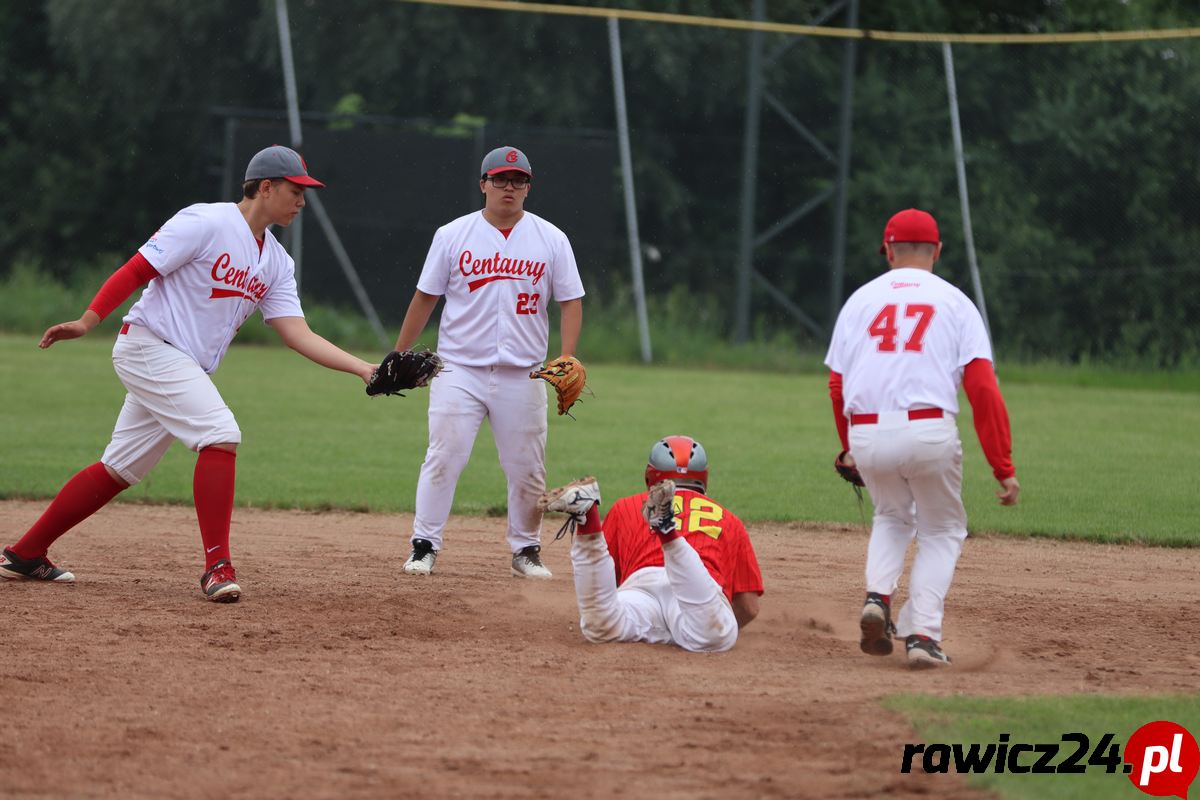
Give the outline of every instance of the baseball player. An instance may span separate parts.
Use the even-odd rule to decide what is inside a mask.
[[[198,453],[194,476],[194,501],[207,564],[200,583],[206,598],[218,602],[236,602],[242,593],[231,561],[229,534],[234,495],[236,451],[242,432],[209,375],[216,370],[238,329],[257,310],[290,348],[322,366],[370,379],[374,366],[339,349],[309,329],[297,295],[293,261],[269,230],[270,225],[288,226],[305,205],[305,190],[324,185],[310,176],[301,157],[288,147],[274,146],[258,152],[248,164],[240,203],[193,204],[174,215],[104,284],[80,319],[52,326],[43,334],[39,348],[85,335],[143,285],[149,284],[124,318],[112,354],[114,367],[127,393],[110,442],[99,461],[74,475],[28,532],[0,556],[0,577],[70,583],[75,577],[47,559],[48,548],[62,535],[105,505],[124,489],[142,480],[176,439]]]
[[[545,493],[539,503],[542,509],[570,514],[567,526],[575,528],[571,552],[582,634],[591,642],[625,642],[672,643],[691,652],[718,652],[733,648],[740,630],[757,616],[764,582],[746,529],[736,515],[707,496],[708,464],[704,448],[689,436],[668,436],[653,445],[644,474],[648,491],[616,501],[601,524],[599,514],[600,492],[595,478],[588,477]]]
[[[539,557],[541,513],[536,504],[545,487],[546,394],[542,382],[530,380],[530,369],[547,356],[550,301],[559,302],[562,357],[573,356],[581,329],[583,288],[571,246],[563,231],[523,207],[531,191],[532,169],[524,152],[507,146],[491,150],[482,161],[479,183],[485,206],[481,210],[456,219],[437,229],[395,346],[399,352],[411,349],[441,296],[446,298],[438,334],[438,350],[446,369],[431,383],[428,415],[430,439],[418,482],[410,555],[402,568],[407,575],[430,575],[440,549],[459,476],[468,462],[481,423],[488,417],[508,486],[507,540],[512,552],[511,571],[514,576],[547,579],[552,576]]]
[[[907,663],[914,668],[948,665],[951,661],[941,648],[944,603],[967,531],[965,510],[961,499],[962,451],[956,424],[958,386],[962,384],[973,410],[976,433],[1001,489],[997,494],[1002,505],[1016,505],[1020,489],[1011,458],[1011,442],[1007,412],[994,373],[990,343],[978,310],[961,291],[931,272],[943,249],[935,218],[923,211],[909,208],[894,215],[886,225],[881,249],[891,269],[858,289],[840,310],[826,359],[834,416],[843,450],[835,463],[849,480],[861,476],[876,508],[866,562],[866,599],[861,615],[861,650],[874,656],[891,654],[893,632],[905,638]],[[909,596],[892,625],[891,601],[914,535],[918,544],[910,575]]]

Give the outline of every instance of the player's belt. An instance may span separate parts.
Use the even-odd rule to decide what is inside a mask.
[[[909,421],[915,420],[939,418],[944,418],[944,411],[939,408],[924,408],[909,410],[907,413]],[[866,425],[877,424],[879,415],[874,413],[867,413],[863,414],[852,414],[850,418],[851,425]]]
[[[131,323],[123,323],[119,331],[118,335],[127,335],[131,328]],[[165,340],[161,340],[166,344],[170,345],[171,343]]]

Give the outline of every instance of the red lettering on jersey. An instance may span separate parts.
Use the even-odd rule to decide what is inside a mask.
[[[917,316],[919,318],[912,334],[904,346],[905,351],[914,352],[921,352],[923,345],[923,338],[933,318],[935,311],[934,306],[927,304],[911,304],[906,306],[905,314],[906,318]]]
[[[897,308],[896,304],[887,304],[878,313],[868,328],[869,337],[881,339],[877,345],[878,352],[896,352],[898,331],[896,322]],[[923,348],[923,339],[935,313],[934,305],[913,303],[905,306],[904,318],[918,317],[917,322],[911,334],[902,347],[907,352],[921,352]]]
[[[496,280],[510,279],[518,280],[524,277],[531,278],[532,285],[536,285],[544,275],[547,262],[501,257],[498,251],[490,257],[478,260],[470,250],[465,250],[460,253],[458,261],[459,272],[465,277],[485,275],[490,277],[468,282],[468,289],[472,292],[481,286]]]
[[[897,331],[896,324],[896,305],[888,304],[878,313],[868,328],[869,336],[880,339],[876,349],[881,352],[896,352],[896,342]]]
[[[269,289],[269,285],[257,278],[250,276],[250,268],[235,269],[230,267],[230,254],[223,253],[214,262],[211,272],[211,276],[214,281],[236,288],[232,289],[223,289],[213,288],[210,295],[210,299],[238,297],[260,303]]]
[[[212,279],[219,282],[226,282],[225,279],[230,261],[230,257],[228,253],[222,253],[216,260],[213,265],[211,273]]]

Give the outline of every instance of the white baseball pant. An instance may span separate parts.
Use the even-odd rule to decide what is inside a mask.
[[[590,642],[644,642],[654,644],[673,643],[690,652],[722,652],[734,647],[738,634],[738,625],[730,604],[721,588],[704,566],[697,552],[681,537],[663,545],[665,567],[640,568],[618,587],[614,567],[604,536],[576,534],[570,550],[582,633]]]
[[[544,381],[529,379],[530,368],[497,366],[477,367],[449,364],[431,383],[429,405],[429,443],[418,481],[412,539],[422,538],[431,542],[436,551],[442,548],[444,528],[449,517],[459,476],[469,461],[474,442],[484,418],[488,418],[508,486],[508,516],[507,541],[514,554],[528,545],[539,544],[542,515],[535,504],[545,488],[545,446],[547,430],[547,401]]]
[[[954,418],[949,414],[939,419],[908,420],[907,412],[879,413],[877,424],[855,425],[850,430],[850,450],[876,509],[866,562],[866,591],[893,595],[903,568],[907,550],[915,535],[917,546],[909,581],[909,596],[895,619],[898,636],[921,634],[941,642],[944,603],[966,535],[966,515],[961,498],[962,448]]]
[[[131,485],[138,484],[159,461],[176,439],[195,452],[214,444],[241,443],[241,432],[233,415],[210,378],[192,358],[140,326],[130,325],[127,332],[118,336],[112,354],[114,369],[128,393],[116,422],[111,440],[100,460]]]

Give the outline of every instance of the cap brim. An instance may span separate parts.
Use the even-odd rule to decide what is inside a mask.
[[[510,166],[506,165],[506,166],[495,168],[487,171],[486,175],[490,176],[502,173],[512,171],[520,172],[531,177],[531,172],[518,166]]]
[[[325,188],[325,184],[309,176],[303,175],[298,176],[285,176],[285,180],[301,186],[320,188]]]

